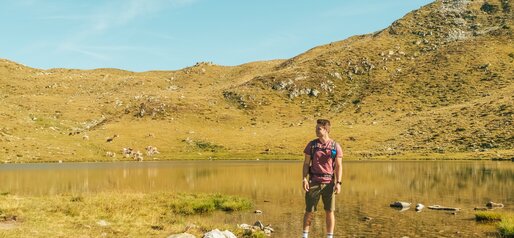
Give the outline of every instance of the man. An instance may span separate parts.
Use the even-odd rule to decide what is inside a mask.
[[[317,210],[317,205],[321,196],[323,203],[326,216],[326,224],[327,238],[333,238],[333,234],[335,223],[334,211],[335,209],[335,195],[340,193],[342,176],[342,151],[341,146],[329,137],[330,129],[330,121],[325,119],[318,119],[316,126],[316,135],[318,138],[308,143],[304,150],[305,157],[303,167],[303,188],[306,192],[305,196],[306,208],[303,225],[303,238],[308,238],[309,231],[313,216],[313,212]]]

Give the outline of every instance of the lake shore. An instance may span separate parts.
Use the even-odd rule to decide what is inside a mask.
[[[16,228],[28,217],[48,214],[49,218],[41,218],[57,235],[61,234],[61,226],[68,226],[67,221],[74,221],[85,232],[90,228],[101,233],[90,234],[84,233],[84,237],[97,237],[112,231],[104,227],[129,226],[134,222],[138,231],[158,232],[157,237],[164,237],[184,231],[190,223],[202,228],[197,234],[216,228],[236,232],[237,224],[243,223],[252,224],[258,220],[275,228],[274,237],[287,237],[292,234],[298,235],[304,203],[300,182],[302,161],[228,160],[213,161],[199,160],[153,162],[73,163],[9,164],[0,166],[0,200],[5,199],[7,203],[0,202],[0,208],[5,218],[0,227]],[[345,161],[343,176],[343,190],[337,201],[338,230],[343,238],[355,235],[362,237],[416,237],[420,230],[427,234],[451,237],[470,237],[497,231],[494,224],[481,225],[473,219],[476,212],[472,208],[484,206],[488,201],[505,204],[505,208],[494,210],[498,212],[512,213],[512,194],[514,163],[485,160],[421,161]],[[172,205],[171,201],[176,199],[169,194],[182,194],[200,195],[216,193],[238,197],[249,198],[254,205],[251,210],[228,212],[218,209],[198,215],[193,213],[194,209],[181,210],[185,206]],[[450,212],[426,210],[418,214],[413,208],[407,211],[399,211],[388,206],[392,201],[406,201],[413,204],[421,203],[427,206],[436,204],[447,207],[457,207],[463,209],[456,214]],[[182,217],[172,221],[178,228],[160,224],[163,218]],[[198,207],[197,211],[208,210],[217,206],[207,204]],[[322,235],[322,227],[316,227],[314,236]],[[113,229],[123,237],[129,236],[118,229]],[[322,221],[324,213],[320,211],[318,218]],[[255,214],[254,209],[261,210],[263,214]],[[152,227],[166,231],[154,231]]]
[[[392,153],[366,153],[362,152],[360,153],[344,154],[343,161],[406,161],[411,160],[415,161],[436,160],[483,160],[514,161],[514,150],[499,150],[497,151],[473,152],[437,153],[422,153],[410,152],[390,154]],[[172,161],[195,160],[205,160],[209,161],[220,160],[234,160],[249,161],[262,160],[266,161],[273,160],[278,160],[299,161],[303,160],[303,155],[290,153],[269,153],[247,152],[181,152],[171,154],[165,153],[152,156],[144,156],[143,161]],[[79,155],[67,156],[59,156],[34,158],[20,157],[13,160],[0,160],[0,163],[6,164],[13,163],[42,163],[87,162],[106,162],[129,161],[136,161],[131,157],[126,157],[119,154],[112,156],[99,155],[98,157],[80,157]]]

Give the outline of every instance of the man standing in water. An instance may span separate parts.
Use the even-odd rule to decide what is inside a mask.
[[[318,138],[308,143],[304,150],[305,157],[303,167],[303,188],[306,192],[305,197],[306,209],[303,221],[303,234],[302,238],[308,238],[309,231],[313,216],[313,212],[317,210],[317,205],[321,196],[326,214],[326,224],[327,238],[333,238],[333,234],[335,223],[334,211],[335,209],[335,195],[340,193],[342,176],[342,151],[341,146],[329,137],[330,127],[330,121],[325,119],[318,119],[316,126],[316,135]]]

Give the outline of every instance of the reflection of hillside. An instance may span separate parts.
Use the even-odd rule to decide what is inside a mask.
[[[120,190],[148,192],[153,191],[180,191],[219,192],[233,194],[245,194],[252,197],[282,199],[281,195],[286,194],[301,196],[302,192],[297,180],[301,175],[301,163],[259,163],[231,162],[211,163],[200,162],[198,163],[183,163],[141,164],[137,166],[89,166],[79,165],[62,169],[57,165],[52,169],[4,170],[0,175],[2,181],[0,191],[24,194],[41,194],[97,192],[108,190]],[[366,196],[381,196],[386,195],[403,196],[407,194],[426,197],[436,195],[442,197],[488,197],[492,194],[496,194],[500,197],[514,197],[514,163],[476,162],[350,162],[344,164],[344,186],[350,194]]]
[[[483,162],[402,162],[392,163],[388,162],[386,163],[358,163],[347,167],[347,172],[346,177],[350,177],[350,193],[366,196],[390,196],[394,199],[398,199],[402,197],[422,197],[427,198],[436,196],[441,199],[448,199],[455,198],[462,200],[514,198],[514,164],[506,162],[501,163]]]

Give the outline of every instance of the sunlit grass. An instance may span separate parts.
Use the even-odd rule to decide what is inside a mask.
[[[497,227],[500,233],[503,237],[507,237],[512,238],[514,237],[514,216],[510,216],[510,217],[502,219],[502,221],[497,224]]]
[[[499,232],[502,237],[514,237],[514,214],[498,212],[487,211],[485,212],[477,212],[475,215],[476,221],[485,222],[495,222],[497,228]]]
[[[155,193],[147,194],[110,192],[91,195],[59,195],[36,197],[37,196],[23,197],[11,195],[0,196],[0,222],[8,222],[15,225],[14,229],[0,230],[0,236],[19,237],[23,235],[32,234],[36,237],[76,237],[85,236],[98,237],[104,234],[116,237],[138,237],[161,236],[185,232],[201,236],[204,232],[215,228],[232,230],[237,233],[236,224],[225,224],[211,220],[201,215],[217,212],[239,211],[251,208],[253,204],[248,199],[239,197],[216,194],[187,194]]]
[[[216,210],[227,211],[238,211],[248,209],[252,206],[249,200],[231,196],[226,196],[218,194],[213,195],[211,194],[206,195],[204,194],[199,195],[195,194],[187,195],[182,194],[180,199],[175,200],[170,203],[170,207],[173,212],[186,215],[201,214],[212,212]]]
[[[503,215],[500,213],[499,213],[487,211],[485,212],[477,212],[475,215],[475,220],[481,222],[490,222],[501,221]]]

